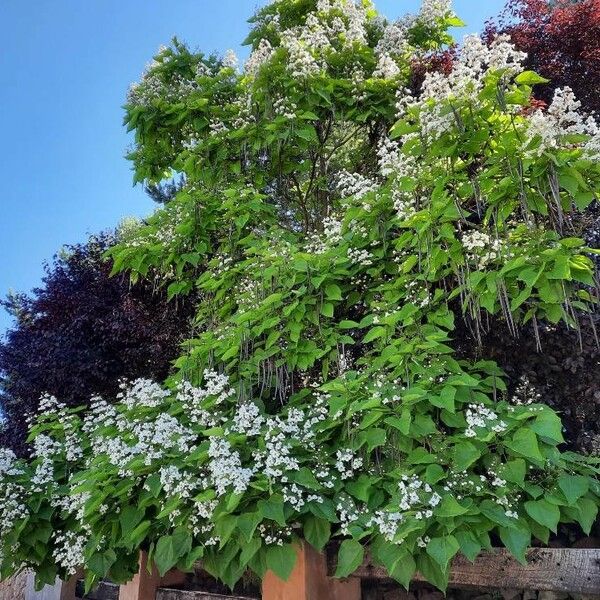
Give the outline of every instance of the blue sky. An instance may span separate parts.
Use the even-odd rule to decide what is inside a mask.
[[[246,20],[260,2],[251,0],[52,0],[0,0],[3,46],[0,52],[0,177],[3,183],[0,198],[0,297],[12,289],[26,292],[39,283],[43,273],[43,264],[64,244],[86,240],[87,235],[116,225],[126,215],[145,215],[154,208],[140,187],[133,188],[130,168],[123,155],[130,140],[121,125],[123,100],[129,84],[137,78],[158,47],[175,36],[207,52],[223,52],[231,47],[243,54],[238,45],[248,31]],[[469,24],[463,33],[480,30],[485,20],[500,11],[504,0],[455,0],[456,12]],[[419,0],[378,0],[377,7],[390,18],[418,9]],[[10,317],[0,310],[0,336],[10,324]]]

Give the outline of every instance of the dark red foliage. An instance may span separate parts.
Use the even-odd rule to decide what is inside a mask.
[[[488,24],[486,31],[487,37],[502,33],[508,33],[517,48],[528,53],[527,68],[535,71],[551,80],[549,84],[536,87],[536,97],[550,103],[556,87],[570,86],[581,102],[584,109],[589,112],[600,112],[600,0],[509,0],[506,9],[499,19]]]
[[[171,361],[179,355],[181,342],[188,337],[192,303],[176,306],[174,302],[167,303],[165,294],[148,283],[131,285],[126,276],[110,277],[111,264],[103,260],[102,255],[111,243],[111,235],[100,235],[83,244],[67,247],[47,268],[42,287],[35,289],[30,297],[22,296],[4,303],[17,318],[16,326],[9,331],[0,347],[0,403],[7,423],[0,435],[0,443],[23,454],[27,414],[35,411],[41,393],[48,392],[71,406],[84,405],[94,393],[111,398],[117,392],[119,379],[145,377],[163,380],[169,375]]]
[[[412,93],[416,95],[420,92],[423,82],[427,73],[438,72],[448,74],[452,71],[456,58],[456,46],[451,47],[419,58],[414,60],[411,65],[411,78],[408,86]]]

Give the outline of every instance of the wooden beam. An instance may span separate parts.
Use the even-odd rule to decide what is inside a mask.
[[[527,589],[543,591],[564,592],[574,595],[600,596],[600,549],[548,548],[531,548],[527,554],[528,565],[522,565],[512,557],[506,549],[496,549],[492,552],[484,552],[472,563],[460,554],[453,560],[449,580],[450,587],[465,588]],[[384,568],[375,566],[367,559],[359,569],[352,576],[364,579],[390,579]],[[335,568],[335,558],[330,558],[328,567],[330,574]],[[413,580],[426,581],[418,572]]]
[[[254,600],[254,599],[238,596],[227,596],[199,591],[170,589],[166,588],[157,589],[156,600]]]
[[[287,581],[283,581],[270,571],[266,573],[262,583],[262,600],[360,600],[361,596],[360,581],[357,579],[337,580],[327,576],[327,562],[325,556],[317,552],[307,542],[297,547],[297,561],[293,571]]]

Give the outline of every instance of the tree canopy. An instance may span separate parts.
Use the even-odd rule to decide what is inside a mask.
[[[27,417],[35,415],[41,395],[48,393],[59,396],[66,405],[73,407],[88,403],[92,394],[112,396],[118,392],[120,379],[132,380],[141,377],[163,380],[169,375],[171,363],[180,353],[180,346],[190,331],[190,303],[167,303],[165,293],[146,281],[132,286],[126,276],[110,276],[111,262],[104,259],[103,254],[117,239],[109,233],[91,237],[87,243],[65,247],[47,267],[42,286],[34,290],[31,296],[13,296],[4,303],[17,320],[0,346],[0,370],[2,374],[0,402],[6,421],[0,440],[2,445],[11,448],[20,454],[24,453],[27,434]]]
[[[84,566],[88,587],[105,575],[122,582],[136,572],[138,549],[147,549],[160,570],[190,567],[199,557],[210,572],[232,586],[248,568],[261,577],[268,568],[285,579],[295,564],[294,542],[302,538],[320,550],[332,539],[340,543],[337,576],[346,577],[361,563],[365,546],[392,577],[407,586],[416,569],[440,589],[447,586],[450,560],[459,551],[471,559],[499,538],[521,562],[534,538],[546,544],[562,522],[590,533],[600,502],[599,461],[565,450],[561,419],[526,379],[510,387],[500,366],[484,354],[485,342],[501,325],[512,336],[524,330],[539,344],[542,329],[564,323],[574,330],[586,326],[597,299],[592,251],[571,227],[572,217],[590,206],[600,187],[600,136],[596,121],[582,114],[572,90],[558,87],[547,110],[535,105],[533,87],[547,80],[522,65],[526,56],[501,35],[486,44],[479,36],[467,36],[450,68],[424,69],[453,43],[448,29],[461,23],[446,0],[425,0],[419,13],[389,23],[368,0],[276,0],[257,12],[247,41],[252,53],[242,68],[231,53],[221,58],[193,52],[178,41],[160,51],[128,98],[126,120],[137,141],[131,156],[137,180],[151,186],[184,175],[181,190],[111,250],[114,271],[163,284],[170,299],[196,294],[195,330],[166,385],[144,379],[125,386],[115,399],[97,399],[85,415],[48,396],[32,429],[34,458],[26,464],[6,455],[3,471],[16,503],[2,521],[3,575],[25,562],[45,582]]]
[[[493,37],[501,32],[510,35],[511,40],[518,49],[527,53],[525,65],[550,80],[536,88],[536,96],[549,104],[556,89],[567,86],[574,91],[584,110],[590,113],[600,113],[600,101],[596,82],[600,77],[600,4],[595,0],[560,0],[552,2],[545,0],[510,0],[502,16],[489,24],[487,34]]]

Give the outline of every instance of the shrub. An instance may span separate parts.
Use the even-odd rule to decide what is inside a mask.
[[[560,0],[556,2],[545,0],[510,0],[502,16],[489,24],[487,34],[493,36],[501,32],[508,34],[517,48],[527,53],[526,66],[547,78],[548,82],[536,89],[536,96],[549,103],[556,89],[567,86],[573,89],[584,110],[590,113],[600,113],[600,102],[596,83],[600,75],[600,6],[596,0]]]
[[[0,435],[1,444],[23,455],[27,433],[26,417],[35,414],[41,395],[47,393],[58,395],[65,404],[72,407],[87,403],[91,394],[114,396],[118,391],[119,380],[147,377],[163,380],[168,376],[171,363],[180,352],[180,346],[191,331],[189,324],[191,303],[167,303],[165,294],[150,282],[141,282],[132,286],[125,276],[110,277],[111,261],[105,261],[103,254],[115,241],[113,234],[101,234],[90,239],[87,243],[66,247],[47,268],[43,286],[34,290],[31,297],[18,296],[8,300],[9,308],[16,317],[16,324],[0,346],[0,369],[2,373],[0,402],[8,423]]]
[[[561,418],[526,385],[508,394],[503,373],[495,362],[474,357],[493,324],[501,319],[511,333],[527,326],[535,339],[543,323],[577,325],[595,306],[594,267],[583,240],[562,233],[570,214],[588,207],[598,189],[600,139],[595,121],[582,118],[570,89],[558,90],[547,112],[532,106],[532,86],[544,79],[521,66],[524,56],[502,36],[488,46],[478,36],[468,36],[451,71],[426,73],[418,98],[407,92],[413,68],[452,42],[447,28],[460,23],[445,1],[428,0],[418,15],[387,24],[369,3],[346,0],[279,0],[258,11],[248,40],[253,52],[241,71],[230,54],[221,60],[191,53],[178,42],[161,52],[129,97],[126,120],[137,136],[132,157],[138,180],[150,184],[183,173],[185,186],[144,225],[111,251],[115,270],[129,271],[135,281],[158,272],[171,298],[198,293],[197,322],[202,324],[167,387],[143,380],[123,389],[116,406],[98,401],[86,417],[49,397],[32,432],[36,458],[27,464],[5,458],[5,487],[12,490],[15,514],[4,515],[4,575],[25,561],[44,582],[84,564],[88,587],[103,576],[125,581],[137,568],[137,551],[146,548],[162,573],[174,565],[186,569],[199,557],[210,571],[231,586],[249,568],[261,576],[268,568],[285,578],[294,566],[293,543],[302,537],[320,550],[332,537],[340,541],[337,576],[348,576],[361,562],[365,545],[394,578],[407,585],[416,569],[441,589],[447,585],[450,560],[460,551],[471,559],[499,538],[521,562],[533,538],[545,543],[561,522],[591,530],[599,503],[598,461],[564,451]]]

